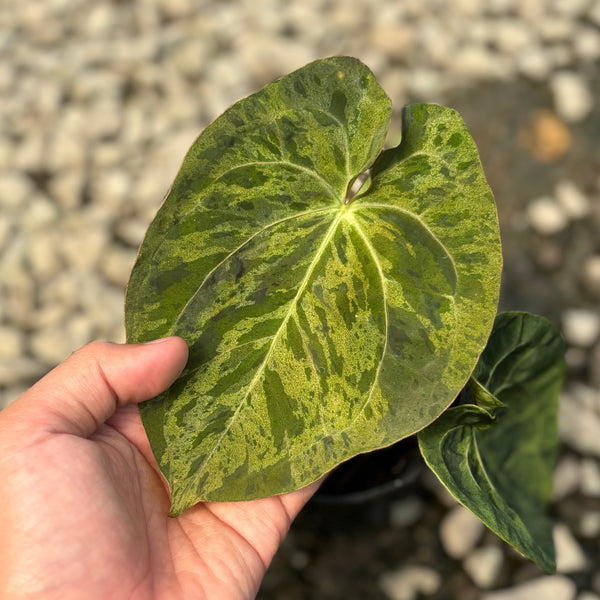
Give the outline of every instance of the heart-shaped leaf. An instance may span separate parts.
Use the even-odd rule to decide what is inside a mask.
[[[128,287],[126,309],[128,341],[137,342],[167,335],[182,335],[190,347],[190,361],[178,381],[163,395],[140,406],[142,418],[155,455],[171,489],[173,515],[200,500],[239,500],[279,494],[305,486],[353,455],[390,444],[426,426],[446,408],[466,382],[489,335],[497,305],[501,256],[496,210],[471,137],[458,114],[442,106],[414,105],[403,110],[403,143],[376,158],[384,142],[391,111],[389,100],[364,64],[352,58],[329,58],[312,63],[232,106],[203,132],[189,151],[170,192],[145,238]],[[353,198],[349,191],[356,178],[371,165],[372,182]]]
[[[552,323],[542,317],[519,312],[509,312],[498,315],[490,339],[469,383],[475,403],[452,407],[418,435],[421,451],[427,463],[450,492],[497,534],[547,571],[555,571],[555,562],[551,523],[547,513],[552,487],[552,475],[558,447],[557,416],[558,398],[564,375],[564,343]]]

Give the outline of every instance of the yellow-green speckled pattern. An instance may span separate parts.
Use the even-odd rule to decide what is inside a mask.
[[[171,487],[173,515],[200,500],[238,500],[272,495],[303,487],[352,455],[387,445],[428,425],[449,405],[468,378],[487,339],[496,312],[501,264],[501,254],[495,203],[484,177],[475,146],[458,113],[436,105],[413,105],[404,109],[402,145],[380,155],[392,111],[389,100],[364,64],[352,58],[329,58],[312,63],[234,105],[204,131],[189,151],[170,192],[146,236],[129,283],[126,306],[127,339],[135,343],[167,335],[182,335],[190,347],[190,360],[182,376],[168,391],[140,408],[156,458]],[[348,203],[348,190],[357,176],[372,165],[372,185]]]

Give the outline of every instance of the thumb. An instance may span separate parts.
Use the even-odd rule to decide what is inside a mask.
[[[185,365],[188,355],[187,346],[181,338],[171,337],[147,344],[115,344],[103,342],[93,342],[77,351],[6,408],[0,414],[4,427],[11,423],[14,427],[32,432],[68,433],[85,437],[89,436],[121,406],[149,399],[163,391],[176,379]]]

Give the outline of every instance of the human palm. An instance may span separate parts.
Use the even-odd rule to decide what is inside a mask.
[[[159,344],[128,346],[93,343],[73,355],[0,414],[0,598],[121,599],[238,599],[254,597],[267,567],[295,516],[314,491],[314,486],[287,495],[243,502],[199,504],[175,518],[169,518],[169,495],[153,458],[135,403],[157,394],[171,383],[183,367],[187,354],[183,341],[172,337]]]

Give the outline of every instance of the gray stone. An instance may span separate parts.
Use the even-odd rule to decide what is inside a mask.
[[[553,535],[556,552],[557,573],[570,573],[584,571],[588,565],[588,561],[581,547],[569,529],[565,524],[559,523],[553,528]]]
[[[440,587],[442,582],[440,574],[432,568],[419,566],[408,566],[395,571],[383,574],[379,580],[379,587],[390,600],[415,600],[422,595],[430,595],[435,593]]]
[[[459,505],[454,508],[445,516],[440,525],[440,540],[445,551],[451,558],[458,559],[465,558],[473,549],[481,538],[485,528],[482,522],[467,509]]]
[[[502,550],[496,545],[488,545],[477,549],[467,556],[463,562],[463,568],[476,585],[481,589],[488,589],[496,585],[504,563],[504,556]]]
[[[536,599],[551,600],[574,600],[576,593],[576,584],[568,578],[562,575],[553,575],[537,578],[515,586],[509,589],[505,589],[486,593],[482,596],[481,600],[532,600]]]
[[[422,517],[424,510],[423,502],[417,495],[412,495],[393,502],[390,507],[390,524],[394,527],[409,527],[417,522]]]

